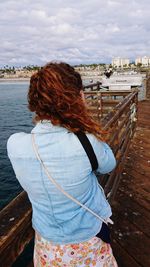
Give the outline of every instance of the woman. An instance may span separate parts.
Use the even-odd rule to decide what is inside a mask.
[[[87,110],[83,94],[83,89],[81,77],[70,65],[63,63],[49,63],[31,77],[28,95],[29,110],[35,113],[35,119],[36,125],[29,134],[22,132],[11,135],[7,143],[8,154],[17,178],[24,189],[27,193],[31,202],[33,211],[32,220],[32,224],[35,231],[34,266],[38,267],[43,266],[102,266],[109,267],[118,266],[113,256],[110,244],[102,240],[105,235],[102,230],[105,226],[111,215],[111,209],[105,197],[102,189],[99,185],[88,156],[84,148],[78,138],[77,133],[81,133],[88,138],[92,146],[98,162],[97,171],[103,174],[111,171],[115,166],[116,162],[113,154],[109,146],[102,141],[104,133],[100,128],[99,124],[94,121]]]

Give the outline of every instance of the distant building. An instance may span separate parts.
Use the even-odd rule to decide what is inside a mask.
[[[142,64],[142,59],[143,58],[139,57],[135,59],[135,65]]]
[[[149,66],[150,64],[150,57],[144,56],[145,57],[140,57],[136,58],[135,63],[135,65],[141,64],[143,66]]]
[[[129,66],[130,60],[128,58],[124,58],[116,57],[117,58],[113,58],[112,61],[112,66],[115,67],[119,68],[120,67],[128,67]]]

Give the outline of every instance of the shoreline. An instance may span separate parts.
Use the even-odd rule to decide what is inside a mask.
[[[29,82],[30,80],[30,78],[0,78],[0,83],[11,82]]]
[[[6,83],[17,82],[15,83],[20,82],[30,82],[30,78],[19,78],[15,77],[17,78],[0,78],[0,83]],[[99,81],[100,81],[100,77],[94,76],[81,76],[82,80],[84,81],[88,81],[90,84],[90,80],[93,80],[93,83]]]

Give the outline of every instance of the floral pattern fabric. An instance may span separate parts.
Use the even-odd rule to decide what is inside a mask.
[[[117,264],[112,252],[111,246],[103,241],[98,237],[94,237],[89,240],[88,241],[76,244],[58,245],[54,244],[51,242],[46,240],[36,233],[35,239],[34,258],[34,267],[117,267]]]

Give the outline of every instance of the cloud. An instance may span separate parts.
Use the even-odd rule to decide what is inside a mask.
[[[121,0],[84,0],[80,1],[66,0],[62,1],[58,0],[53,1],[45,0],[41,1],[37,0],[24,0],[20,1],[14,0],[1,0],[0,5],[0,28],[1,34],[0,51],[0,65],[9,64],[13,65],[22,64],[44,64],[51,60],[59,60],[66,61],[73,64],[80,63],[105,62],[110,62],[113,56],[117,56],[128,57],[132,59],[140,55],[149,55],[150,35],[149,15],[150,3],[148,0],[130,0],[125,1]]]

